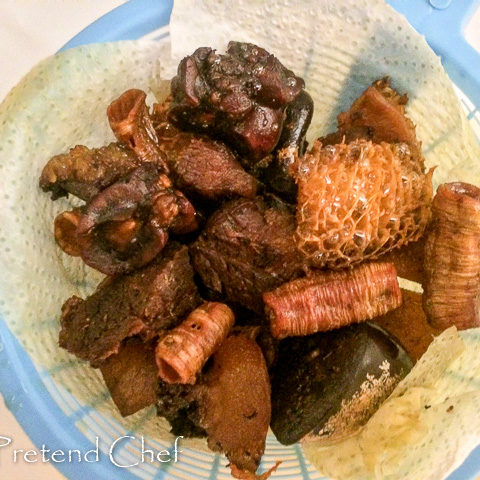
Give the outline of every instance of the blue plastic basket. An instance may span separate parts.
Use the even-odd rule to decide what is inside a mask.
[[[10,332],[4,321],[0,317],[0,389],[7,406],[38,448],[44,444],[65,451],[74,446],[83,452],[92,448],[92,443],[76,426],[74,416],[68,416],[60,409],[46,384],[47,380],[37,372],[29,356]],[[443,64],[454,83],[459,87],[459,93],[464,107],[475,131],[480,139],[480,56],[466,41],[463,34],[464,29],[479,4],[480,0],[387,0],[395,9],[406,16],[415,29],[426,36],[427,41],[441,58]],[[106,15],[85,29],[64,46],[62,50],[86,43],[140,38],[145,36],[160,38],[168,35],[168,26],[173,0],[131,0]],[[117,468],[107,459],[93,463],[60,463],[54,465],[69,479],[96,479],[100,480],[145,478],[127,470]],[[450,476],[448,480],[473,480],[480,475],[480,447],[477,447],[461,467]],[[305,479],[320,478],[307,464],[299,447],[295,446],[292,450],[295,454],[296,472],[278,478]],[[216,479],[219,466],[219,456],[212,456],[210,470],[202,475],[193,472],[189,478],[203,478]],[[173,478],[166,472],[159,470],[151,478],[160,479]]]

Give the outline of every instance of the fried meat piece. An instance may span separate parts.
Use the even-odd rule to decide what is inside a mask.
[[[200,423],[207,433],[209,446],[212,450],[224,452],[231,463],[232,472],[239,478],[248,478],[247,474],[254,475],[258,467],[265,448],[266,437],[270,421],[271,411],[271,388],[266,363],[260,348],[255,341],[243,335],[232,335],[225,341],[214,355],[212,368],[205,374],[204,383],[199,387]]]
[[[284,284],[272,291],[264,293],[265,310],[270,320],[271,333],[275,338],[308,335],[321,331],[327,331],[371,319],[400,306],[402,299],[396,271],[393,264],[375,262],[363,264],[348,270],[320,272]]]
[[[81,145],[76,146],[67,153],[54,156],[48,162],[43,169],[38,183],[44,192],[52,191],[52,200],[71,194],[85,201],[89,201],[103,189],[125,176],[141,164],[136,154],[129,149],[117,143],[111,143],[107,146],[91,149]]]
[[[480,326],[479,306],[480,286],[480,188],[470,184],[459,182],[440,184],[434,198],[432,208],[432,227],[426,239],[424,265],[425,275],[423,305],[429,324],[436,328],[444,329],[454,325],[459,329],[466,329]]]
[[[281,134],[285,107],[297,97],[304,87],[304,82],[291,71],[285,68],[276,57],[259,47],[250,43],[229,42],[226,54],[220,55],[210,48],[205,47],[199,48],[180,62],[177,74],[172,81],[171,88],[173,99],[170,112],[170,119],[182,128],[219,135],[232,146],[254,162],[271,152],[276,146]]]
[[[341,113],[338,117],[338,131],[320,139],[323,145],[333,145],[341,143],[345,136],[345,144],[360,138],[377,143],[406,143],[410,148],[413,155],[421,157],[421,143],[416,139],[415,126],[405,113],[405,106],[408,100],[407,94],[400,95],[396,90],[391,87],[389,78],[384,78],[376,81],[362,93],[360,97],[354,102],[348,111]]]
[[[164,104],[154,104],[154,123],[158,138],[159,147],[165,155],[172,179],[177,187],[186,193],[212,200],[237,196],[251,198],[255,196],[257,187],[255,179],[244,170],[234,154],[224,143],[201,134],[195,134],[178,130],[167,118],[166,111],[169,101]]]
[[[277,207],[269,207],[263,198],[258,197],[254,200],[244,199],[236,199],[225,204],[211,216],[199,237],[190,247],[194,268],[208,288],[225,296],[226,301],[240,304],[261,314],[263,313],[262,293],[272,289],[291,279],[298,277],[303,272],[301,263],[293,237],[295,229],[295,219],[288,211]]]
[[[111,355],[117,353],[123,340],[131,336],[140,334],[146,338],[153,337],[161,331],[175,326],[180,320],[200,303],[200,298],[193,280],[193,271],[190,265],[187,247],[180,247],[173,243],[167,246],[163,255],[147,266],[131,274],[107,278],[98,286],[96,291],[85,300],[75,296],[68,299],[62,307],[61,328],[59,340],[61,347],[96,366]]]

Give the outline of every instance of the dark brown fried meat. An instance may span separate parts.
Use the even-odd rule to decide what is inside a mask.
[[[425,275],[423,305],[429,323],[436,328],[444,329],[454,325],[459,329],[478,327],[480,324],[478,299],[480,294],[480,188],[466,183],[457,182],[439,185],[432,206],[432,226],[426,240],[424,264]]]
[[[156,403],[157,399],[156,393],[158,380],[155,359],[155,341],[143,342],[138,336],[125,340],[119,349],[118,353],[110,356],[99,367],[105,382],[114,402],[122,416],[127,416]]]
[[[255,196],[257,187],[255,179],[244,170],[233,153],[224,143],[212,139],[205,135],[182,132],[166,119],[163,105],[154,105],[154,112],[155,126],[159,142],[159,147],[165,155],[175,185],[187,194],[191,194],[213,200],[237,196],[252,198]]]
[[[239,199],[228,202],[213,214],[199,237],[190,247],[194,267],[207,287],[225,296],[226,301],[240,304],[261,314],[263,310],[262,293],[272,289],[293,278],[300,276],[303,271],[293,237],[295,229],[295,220],[292,214],[282,208],[270,207],[258,196],[255,200]]]
[[[168,168],[165,157],[159,148],[158,144],[158,140],[148,108],[145,102],[146,96],[145,92],[137,89],[130,89],[125,92],[117,99],[111,103],[107,109],[107,114],[109,122],[113,132],[118,140],[132,150],[142,162],[155,163],[159,168],[162,173],[168,173]]]
[[[325,145],[341,144],[344,136],[346,144],[360,138],[372,141],[374,143],[405,143],[409,145],[413,153],[417,156],[421,156],[421,143],[416,139],[415,125],[405,114],[405,106],[409,97],[405,94],[401,95],[391,87],[389,77],[376,81],[362,93],[360,97],[354,102],[348,111],[341,113],[338,117],[338,131],[319,140]]]
[[[172,91],[173,99],[170,115],[172,121],[183,128],[218,135],[251,160],[256,161],[268,154],[275,148],[280,137],[285,107],[297,97],[304,87],[303,80],[287,69],[272,55],[260,47],[248,43],[230,42],[225,55],[220,55],[210,48],[205,47],[197,49],[192,55],[183,59],[179,65],[177,75],[172,81]]]
[[[265,311],[269,317],[272,335],[277,338],[308,335],[321,331],[327,331],[374,318],[400,306],[402,302],[401,293],[397,278],[397,273],[393,264],[377,262],[363,264],[348,270],[319,272],[284,284],[272,291],[264,293]]]
[[[69,193],[76,196],[85,201],[89,201],[103,189],[126,175],[141,164],[134,152],[116,143],[112,143],[104,147],[91,149],[84,146],[78,145],[65,154],[56,155],[50,159],[43,169],[39,182],[40,187],[46,192],[50,191],[54,200]]]
[[[168,230],[178,233],[188,233],[198,227],[194,208],[181,192],[172,189],[170,180],[163,174],[159,174],[158,167],[153,164],[146,164],[136,169],[128,176],[103,190],[89,202],[80,215],[76,232],[76,238],[81,257],[86,264],[108,275],[123,274],[147,264],[163,249],[168,240]]]
[[[68,299],[62,307],[61,328],[59,340],[61,346],[82,359],[90,361],[93,366],[98,366],[101,361],[118,352],[122,341],[128,337],[139,334],[145,337],[150,337],[166,329],[174,327],[180,320],[200,303],[200,298],[193,280],[193,271],[190,264],[187,247],[180,247],[173,242],[167,246],[162,257],[157,259],[149,265],[131,274],[107,278],[98,286],[96,291],[85,300],[75,296]]]
[[[266,437],[271,415],[270,382],[264,357],[255,341],[243,335],[232,335],[225,341],[214,355],[212,368],[205,374],[204,384],[199,388],[200,424],[207,431],[209,447],[213,450],[224,452],[231,463],[232,471],[240,475],[248,472],[252,474],[256,472],[265,448]]]

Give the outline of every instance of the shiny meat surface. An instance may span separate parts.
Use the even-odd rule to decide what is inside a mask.
[[[323,147],[319,141],[315,142],[313,149],[298,161],[297,180],[299,189],[297,211],[297,240],[299,248],[307,257],[310,264],[315,267],[340,268],[369,259],[374,259],[387,252],[419,239],[423,234],[430,217],[430,205],[432,197],[432,170],[426,173],[422,158],[415,157],[407,144],[377,144],[364,140],[357,140],[351,143]]]
[[[179,65],[177,74],[172,81],[171,89],[173,99],[169,118],[182,128],[219,135],[232,146],[248,157],[254,162],[271,152],[276,146],[281,134],[285,107],[296,98],[303,88],[304,81],[282,65],[279,60],[260,47],[248,43],[230,42],[226,54],[220,55],[210,48],[204,47],[198,49],[191,55],[183,59]]]

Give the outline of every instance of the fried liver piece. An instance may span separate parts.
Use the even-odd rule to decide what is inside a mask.
[[[259,347],[254,340],[240,334],[229,336],[213,356],[213,365],[207,373],[199,392],[200,424],[207,431],[209,447],[213,450],[224,452],[231,463],[232,473],[239,478],[253,478],[264,452],[267,433],[271,415],[270,382],[264,357]]]
[[[382,330],[367,323],[363,323],[328,332],[302,337],[292,337],[280,342],[279,359],[273,371],[272,380],[272,418],[271,427],[276,437],[282,444],[290,445],[309,435],[340,438],[353,432],[366,422],[393,390],[396,385],[411,369],[411,362],[401,347]]]
[[[244,170],[234,154],[224,143],[201,134],[185,132],[180,130],[167,120],[165,104],[155,104],[153,113],[154,123],[158,138],[159,147],[164,154],[175,185],[187,194],[191,194],[211,200],[240,196],[250,198],[255,196],[257,187],[256,180]]]
[[[122,344],[117,353],[107,358],[99,367],[105,382],[114,402],[122,416],[127,416],[156,403],[157,399],[156,393],[158,380],[155,359],[155,341],[144,342],[138,337],[133,337],[128,339]]]
[[[281,134],[285,107],[297,97],[304,87],[304,81],[282,65],[278,59],[260,47],[249,43],[229,42],[226,54],[222,55],[207,47],[198,48],[193,54],[183,59],[179,65],[177,74],[172,81],[171,90],[173,99],[170,112],[170,119],[183,128],[220,136],[232,146],[254,162],[271,152],[276,146]]]
[[[289,336],[309,335],[321,331],[327,331],[374,318],[400,306],[402,301],[401,293],[397,278],[397,273],[392,263],[374,262],[360,265],[352,269],[321,272],[286,283],[272,291],[263,293],[265,309],[270,321],[271,334],[280,339]]]
[[[433,170],[425,171],[423,159],[413,154],[408,144],[373,143],[365,140],[356,140],[351,143],[323,147],[319,141],[315,142],[313,149],[298,161],[297,180],[299,189],[297,211],[298,228],[296,236],[299,248],[306,256],[310,265],[317,268],[341,268],[370,259],[375,259],[389,251],[417,240],[423,235],[430,218],[430,206],[433,192],[432,179]]]
[[[291,279],[298,277],[303,272],[300,258],[293,239],[295,228],[295,219],[288,211],[279,207],[269,207],[264,199],[258,197],[253,200],[247,199],[238,199],[226,203],[210,217],[203,231],[190,248],[194,267],[205,285],[212,290],[222,294],[227,302],[237,303],[261,314],[263,313],[262,293],[272,289]]]
[[[407,94],[400,95],[396,90],[391,87],[389,78],[383,78],[372,83],[352,105],[348,111],[338,114],[338,131],[320,139],[323,145],[333,145],[341,143],[345,137],[345,144],[360,138],[377,143],[385,142],[390,143],[407,143],[415,156],[421,157],[421,144],[416,137],[415,126],[405,113],[405,106],[409,100]]]
[[[200,303],[200,298],[193,280],[193,272],[189,259],[187,247],[171,243],[166,248],[163,255],[147,266],[130,274],[107,278],[98,286],[96,291],[85,300],[75,296],[68,299],[62,307],[61,326],[59,341],[61,347],[96,366],[111,355],[117,353],[123,340],[131,336],[140,334],[144,337],[152,337],[161,331],[175,326],[180,320]]]
[[[432,328],[428,323],[422,305],[422,294],[408,290],[402,289],[402,297],[403,301],[401,306],[379,317],[373,318],[373,323],[377,324],[398,340],[398,341],[405,349],[415,363],[425,352],[435,336],[440,334],[442,330]]]
[[[87,202],[105,188],[120,179],[139,166],[141,162],[134,152],[117,143],[111,143],[107,146],[92,149],[78,144],[67,153],[54,156],[47,163],[43,169],[38,183],[44,192],[52,191],[52,200],[71,194]]]
[[[454,325],[459,329],[466,329],[480,326],[479,306],[480,284],[480,188],[470,184],[457,182],[439,185],[432,206],[432,227],[426,239],[424,265],[425,273],[423,305],[429,323],[435,328],[444,329]]]

